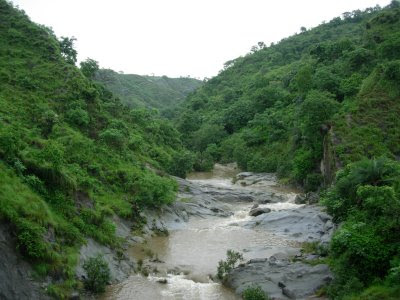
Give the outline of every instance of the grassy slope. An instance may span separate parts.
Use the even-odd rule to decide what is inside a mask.
[[[143,76],[131,74],[120,74],[111,70],[104,69],[97,71],[96,80],[102,83],[111,91],[120,98],[124,103],[131,107],[147,107],[162,110],[170,108],[174,108],[183,101],[188,94],[197,88],[201,86],[202,82],[196,79],[188,78],[169,78],[165,76],[160,77],[154,76]]]
[[[60,279],[55,289],[59,296],[72,287],[78,286],[74,276],[74,268],[79,247],[89,236],[104,244],[118,248],[121,241],[115,236],[115,227],[111,220],[113,213],[133,220],[142,206],[156,207],[174,200],[177,184],[168,177],[156,175],[145,166],[149,164],[161,170],[176,170],[175,159],[182,156],[184,151],[177,132],[168,122],[162,120],[152,112],[144,110],[127,110],[117,98],[102,86],[87,79],[74,65],[68,64],[62,55],[59,42],[51,31],[43,26],[32,23],[24,13],[15,9],[6,1],[0,0],[0,211],[0,219],[13,225],[20,252],[32,263],[39,275],[50,275]]]

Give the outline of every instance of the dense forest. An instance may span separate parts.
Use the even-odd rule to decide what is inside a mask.
[[[102,84],[109,90],[119,97],[123,103],[133,108],[142,108],[144,107],[158,109],[163,117],[171,118],[176,115],[176,109],[184,100],[187,95],[194,90],[202,85],[202,81],[192,78],[185,77],[179,78],[170,78],[166,76],[144,76],[132,74],[123,74],[107,69],[99,69],[94,75],[94,79]]]
[[[385,8],[377,7],[350,12],[311,29],[301,28],[301,32],[269,46],[261,42],[246,55],[227,62],[219,75],[203,83],[191,78],[170,78],[119,74],[111,70],[99,69],[97,62],[89,59],[76,66],[77,56],[72,37],[57,38],[50,28],[33,23],[26,14],[5,0],[0,0],[0,224],[7,224],[15,237],[18,252],[32,265],[37,276],[56,278],[46,291],[55,298],[69,297],[71,291],[82,287],[75,273],[79,250],[88,237],[119,251],[122,242],[117,236],[113,217],[117,216],[139,222],[142,209],[156,209],[175,200],[178,186],[172,175],[183,177],[191,170],[210,170],[216,162],[236,162],[242,170],[258,172],[276,172],[282,184],[290,184],[309,192],[320,192],[321,203],[339,226],[327,251],[327,260],[335,274],[335,279],[323,292],[333,299],[400,299],[400,2],[394,1]]]
[[[115,214],[127,218],[135,218],[142,207],[156,207],[174,200],[177,188],[176,182],[167,176],[162,176],[162,171],[183,176],[190,167],[184,160],[186,153],[179,138],[179,134],[169,122],[159,117],[156,112],[144,109],[129,110],[106,88],[88,78],[87,68],[79,69],[75,66],[77,54],[73,47],[73,39],[65,38],[58,39],[49,28],[31,22],[24,12],[15,8],[5,0],[0,0],[0,215],[1,221],[11,224],[16,237],[18,250],[29,261],[40,276],[52,275],[59,279],[59,283],[49,288],[49,292],[59,297],[63,291],[76,287],[77,283],[74,273],[79,248],[87,236],[116,249],[120,246],[111,217]],[[153,167],[161,171],[157,175],[152,171]]]
[[[226,62],[223,70],[188,97],[176,119],[177,128],[183,135],[186,146],[196,153],[195,169],[208,171],[215,162],[237,162],[242,169],[257,172],[276,172],[282,182],[297,185],[308,191],[320,191],[322,202],[340,226],[331,243],[329,260],[337,277],[328,289],[329,296],[335,299],[398,299],[400,295],[400,225],[399,221],[400,207],[400,118],[400,3],[394,0],[387,8],[376,7],[349,12],[311,29],[301,28],[301,32],[268,47],[262,41],[245,56]]]
[[[377,7],[349,13],[309,30],[302,28],[302,32],[283,40],[277,44],[267,47],[262,43],[252,48],[251,53],[228,62],[218,76],[214,77],[189,97],[177,120],[178,129],[184,134],[186,145],[198,153],[197,169],[209,169],[215,161],[237,161],[241,168],[253,171],[276,172],[289,182],[303,185],[308,189],[317,189],[326,174],[329,183],[335,169],[365,157],[386,156],[394,158],[400,155],[399,91],[399,42],[400,14],[394,3],[392,8],[381,9]],[[324,161],[325,172],[321,173],[320,162]]]

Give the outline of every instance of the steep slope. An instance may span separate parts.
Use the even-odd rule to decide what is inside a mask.
[[[96,73],[95,80],[96,80],[102,83],[111,91],[121,99],[123,103],[131,107],[142,107],[155,108],[162,111],[169,110],[170,113],[179,104],[181,104],[185,97],[190,93],[202,85],[202,82],[196,79],[190,78],[171,78],[164,76],[160,77],[154,76],[143,76],[131,74],[120,74],[108,69],[101,69]]]
[[[400,154],[400,125],[397,116],[400,112],[399,100],[400,44],[400,14],[399,3],[395,1],[385,9],[378,7],[343,14],[343,18],[336,18],[315,28],[301,32],[269,47],[261,46],[245,56],[228,62],[218,76],[210,80],[189,97],[177,120],[178,129],[184,134],[186,144],[198,153],[197,169],[208,169],[214,161],[237,161],[243,169],[258,171],[277,171],[280,177],[304,186],[309,190],[318,188],[323,180],[328,183],[332,181],[336,168],[364,157],[372,157],[384,155],[394,158]]]
[[[23,12],[16,9],[5,0],[0,0],[0,226],[9,226],[19,253],[32,264],[38,276],[49,275],[57,281],[47,289],[58,298],[66,297],[71,288],[79,287],[74,274],[79,248],[88,237],[115,249],[121,248],[121,241],[116,235],[112,219],[115,214],[136,221],[142,207],[156,207],[174,200],[177,186],[176,182],[168,176],[156,174],[149,170],[148,166],[182,175],[190,165],[185,164],[185,151],[179,139],[178,132],[166,121],[148,110],[127,110],[115,96],[101,85],[86,78],[74,64],[77,56],[70,39],[57,40],[51,30],[41,25],[34,24]]]

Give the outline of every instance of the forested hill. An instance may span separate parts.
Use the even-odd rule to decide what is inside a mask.
[[[49,275],[57,281],[48,286],[48,293],[59,299],[68,297],[68,291],[79,286],[74,271],[80,246],[90,237],[102,244],[118,249],[122,246],[112,220],[117,215],[135,220],[142,207],[156,207],[174,200],[177,187],[177,183],[168,176],[157,175],[148,169],[149,165],[163,171],[183,176],[188,166],[184,164],[185,151],[179,138],[178,132],[166,121],[160,118],[153,112],[145,109],[129,110],[109,91],[101,85],[84,76],[84,72],[76,67],[76,52],[73,47],[73,40],[68,38],[57,39],[49,28],[31,22],[24,12],[14,8],[8,1],[0,0],[0,226],[7,225],[20,253],[32,264],[39,279]],[[2,266],[9,262],[1,261]]]
[[[160,77],[156,76],[143,76],[131,74],[121,74],[108,69],[100,69],[95,76],[95,80],[101,82],[111,91],[121,99],[123,103],[131,107],[140,107],[155,108],[169,116],[173,113],[177,105],[182,103],[186,96],[191,92],[202,85],[202,81],[192,78],[171,78],[164,76]]]
[[[350,12],[312,29],[301,28],[301,32],[268,47],[261,42],[248,54],[226,63],[223,70],[188,97],[177,118],[176,123],[188,147],[197,153],[195,168],[202,170],[210,169],[215,161],[229,162],[236,161],[242,169],[260,172],[277,172],[281,182],[295,184],[304,188],[306,192],[319,191],[321,203],[333,217],[337,229],[328,247],[314,242],[312,253],[328,257],[319,261],[328,263],[335,275],[334,280],[327,286],[318,291],[318,295],[327,295],[330,299],[363,300],[400,299],[400,52],[400,2],[395,1],[383,9],[379,7]]]
[[[336,169],[365,157],[369,158],[384,155],[393,159],[400,156],[400,14],[399,3],[395,1],[384,9],[377,7],[354,11],[310,29],[301,28],[301,32],[268,47],[261,43],[252,49],[251,53],[228,62],[218,76],[210,80],[189,97],[177,120],[177,126],[184,136],[187,145],[197,152],[197,169],[209,169],[214,161],[237,161],[241,168],[252,171],[277,172],[282,179],[305,186],[309,190],[316,189],[324,180],[331,183]]]

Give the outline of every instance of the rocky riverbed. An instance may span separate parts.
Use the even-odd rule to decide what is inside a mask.
[[[173,205],[167,206],[158,212],[145,212],[147,223],[141,236],[131,236],[129,223],[117,219],[119,234],[130,241],[125,253],[126,260],[115,260],[115,254],[106,249],[102,252],[111,266],[114,281],[118,282],[127,277],[133,270],[137,272],[118,284],[112,285],[102,299],[240,299],[240,295],[245,288],[256,283],[274,299],[306,299],[314,295],[315,291],[332,279],[328,266],[320,263],[318,255],[307,255],[300,252],[303,242],[327,243],[332,235],[334,227],[330,217],[318,206],[314,205],[295,204],[296,191],[279,186],[273,174],[236,173],[230,168],[218,165],[212,174],[194,174],[189,180],[178,179],[179,187],[178,199]],[[224,259],[228,248],[244,253],[245,262],[231,272],[227,277],[225,285],[213,280],[219,260]],[[81,258],[92,256],[99,248],[91,242],[81,250]]]

